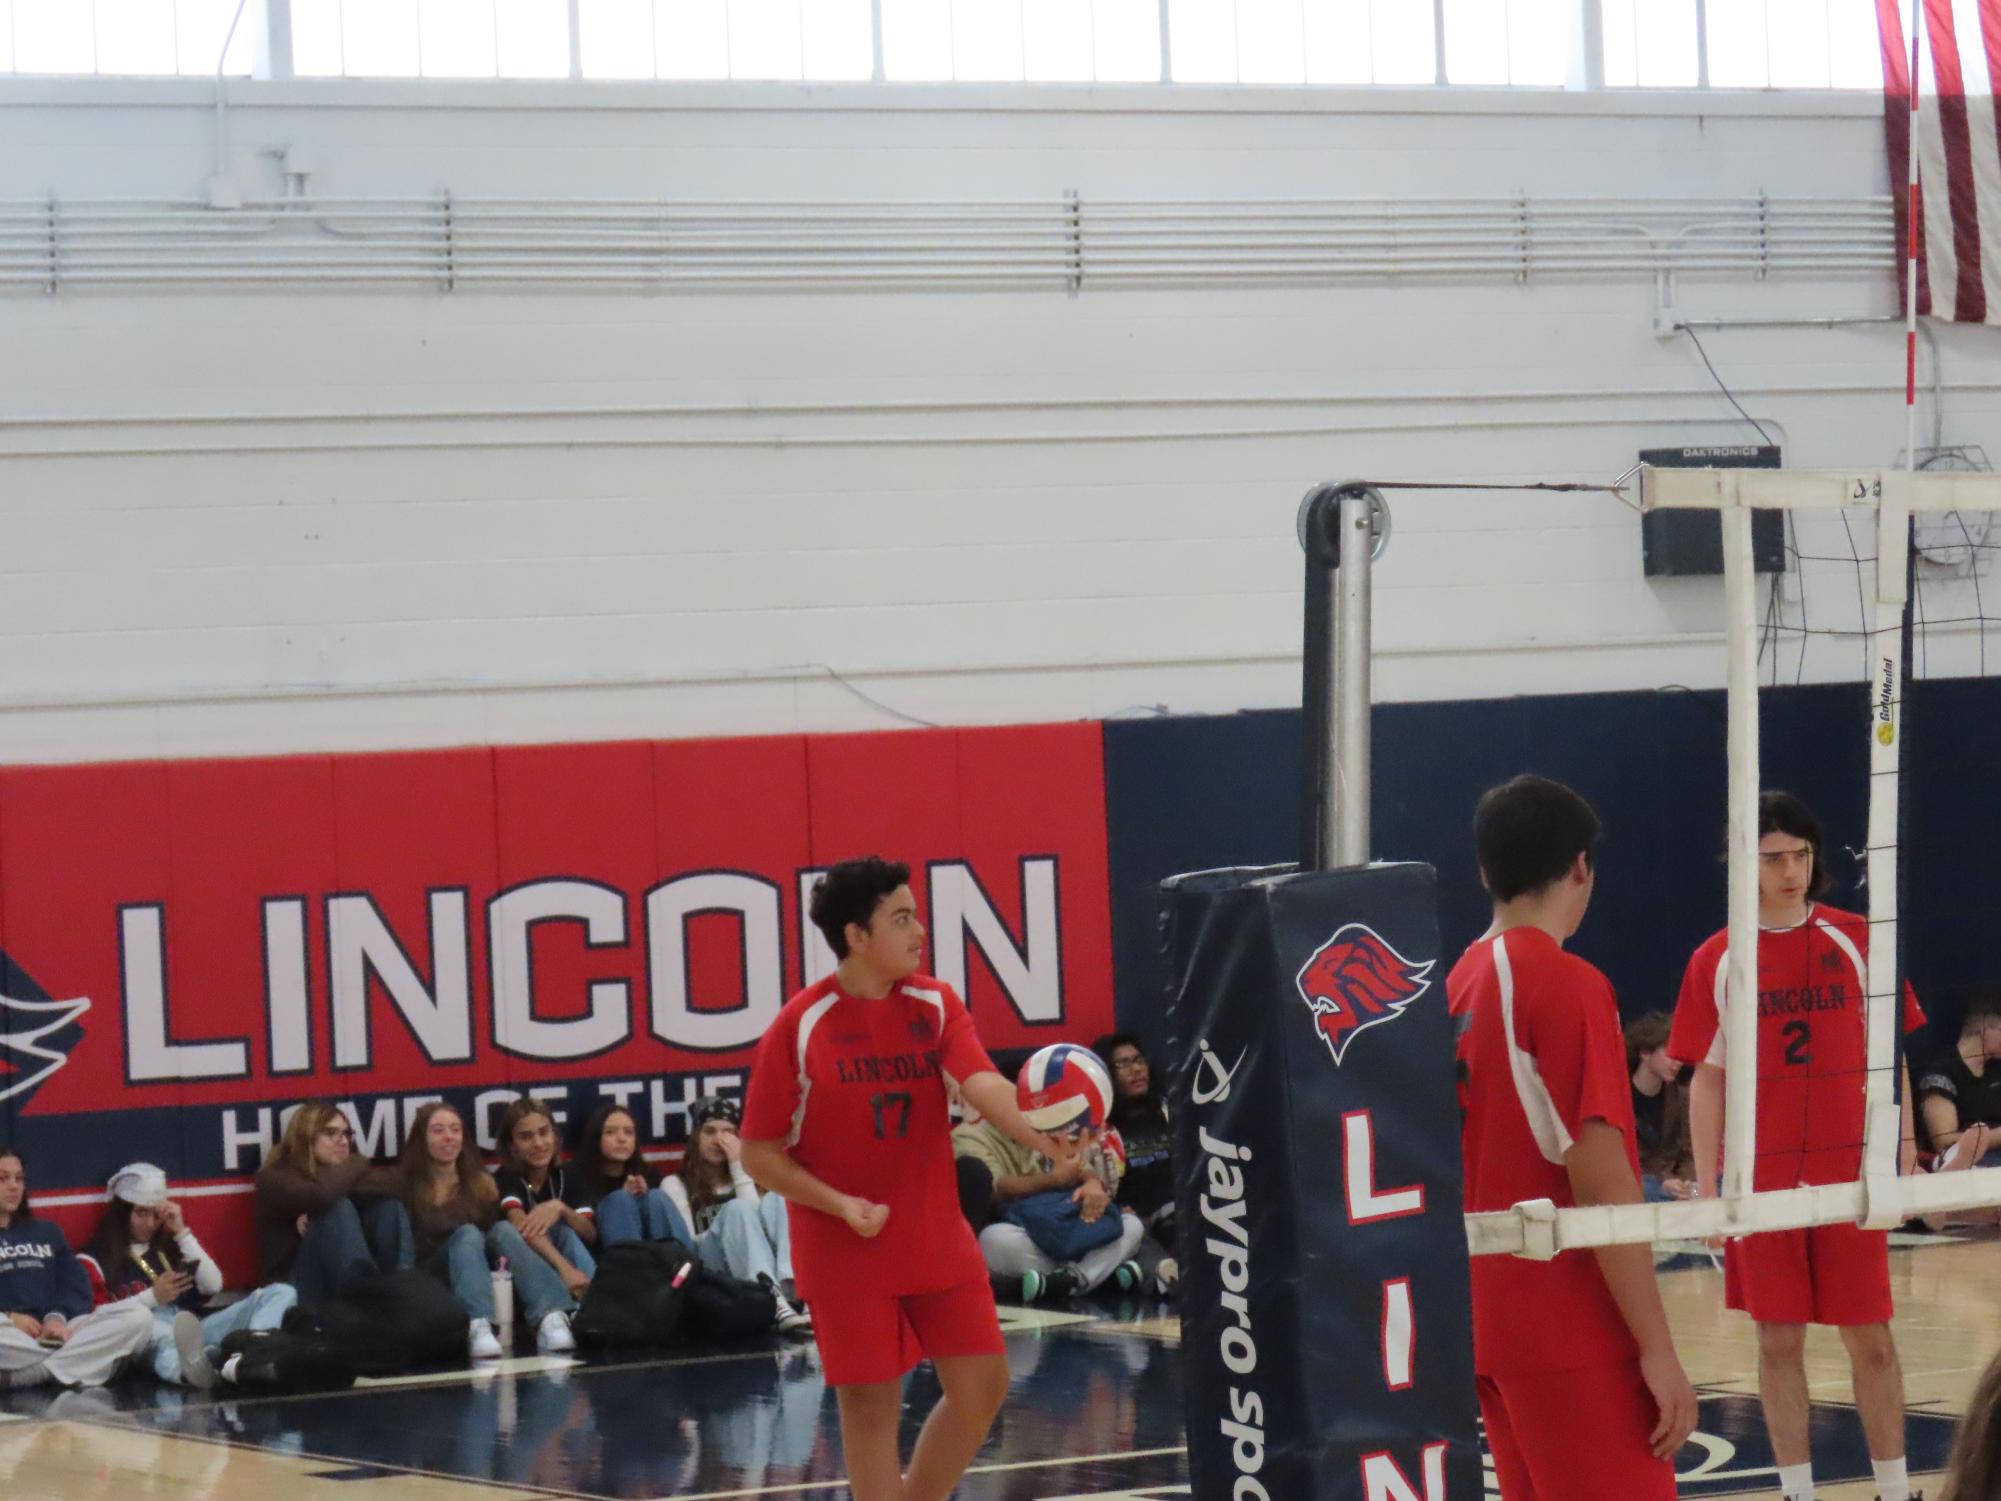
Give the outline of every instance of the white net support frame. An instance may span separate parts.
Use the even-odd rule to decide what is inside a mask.
[[[1640,508],[1715,509],[1721,519],[1728,619],[1728,957],[1723,1024],[1727,1057],[1723,1175],[1716,1199],[1558,1209],[1547,1199],[1465,1217],[1473,1254],[1515,1254],[1543,1260],[1565,1250],[1621,1244],[1670,1242],[1846,1221],[1884,1230],[1916,1216],[2001,1205],[2001,1167],[1900,1176],[1901,1117],[1897,1091],[1899,813],[1907,594],[1913,514],[2001,511],[2001,474],[1850,470],[1642,469],[1637,476]],[[1873,510],[1876,530],[1875,586],[1864,612],[1872,695],[1866,879],[1871,937],[1867,966],[1867,1076],[1861,1177],[1853,1182],[1761,1192],[1750,1190],[1756,1157],[1759,737],[1758,704],[1759,628],[1751,515],[1754,510]]]

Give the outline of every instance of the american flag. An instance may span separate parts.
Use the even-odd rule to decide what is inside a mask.
[[[1899,284],[1902,289],[1912,246],[1918,257],[1917,304],[1919,312],[1950,321],[2001,324],[2001,128],[1997,124],[1993,82],[2001,76],[2001,0],[1877,0],[1886,90],[1886,129],[1901,256]],[[1910,233],[1910,203],[1906,191],[1914,124],[1919,179],[1917,233]],[[1912,8],[1922,11],[1922,24],[1915,39],[1908,30]],[[1911,88],[1915,41],[1918,100],[1914,111]]]

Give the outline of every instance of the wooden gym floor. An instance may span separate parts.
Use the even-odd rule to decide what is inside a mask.
[[[841,1496],[833,1401],[812,1348],[771,1348],[700,1357],[589,1363],[524,1358],[476,1375],[462,1370],[373,1384],[334,1396],[225,1401],[133,1381],[101,1392],[0,1394],[0,1494],[12,1501],[388,1501],[474,1501],[534,1497],[837,1501]],[[1159,1305],[1079,1305],[1067,1312],[1019,1311],[1007,1315],[1016,1384],[1001,1422],[960,1493],[966,1501],[1142,1501],[1187,1496],[1173,1316]],[[1957,1415],[1979,1369],[2001,1344],[2001,1242],[1991,1235],[1894,1250],[1898,1338],[1909,1384],[1911,1470],[1934,1495]],[[1755,1351],[1749,1323],[1721,1309],[1721,1275],[1697,1257],[1662,1276],[1669,1309],[1690,1374],[1703,1394],[1701,1430],[1680,1458],[1683,1497],[1773,1493],[1773,1476],[1755,1401]],[[1831,1331],[1815,1330],[1809,1345],[1819,1494],[1828,1501],[1863,1501],[1874,1494],[1841,1348]],[[910,1391],[919,1414],[936,1393],[920,1370]]]

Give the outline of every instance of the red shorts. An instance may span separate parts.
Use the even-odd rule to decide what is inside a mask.
[[[983,1277],[937,1292],[898,1295],[877,1293],[852,1287],[835,1296],[813,1301],[811,1314],[828,1384],[835,1386],[874,1384],[898,1379],[924,1358],[1004,1354],[1005,1347],[989,1282]]]
[[[1653,1457],[1650,1437],[1659,1420],[1659,1411],[1635,1363],[1544,1373],[1477,1377],[1478,1397],[1502,1501],[1674,1501],[1676,1484],[1672,1461]]]
[[[1856,1326],[1888,1323],[1894,1315],[1885,1232],[1864,1230],[1852,1224],[1829,1225],[1759,1233],[1728,1240],[1725,1249],[1726,1304],[1762,1323]]]

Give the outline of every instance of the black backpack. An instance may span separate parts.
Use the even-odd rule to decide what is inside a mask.
[[[596,1270],[570,1325],[579,1346],[595,1349],[625,1346],[657,1346],[675,1343],[681,1331],[686,1286],[699,1272],[688,1249],[676,1241],[633,1241],[599,1249]]]
[[[352,1386],[358,1374],[352,1360],[328,1341],[286,1330],[244,1330],[226,1335],[220,1348],[223,1362],[239,1356],[233,1382],[239,1389],[294,1393],[340,1390]]]
[[[349,1361],[360,1375],[377,1376],[395,1374],[419,1365],[461,1362],[466,1358],[469,1314],[443,1281],[422,1269],[408,1268],[359,1278],[339,1295],[312,1305],[295,1307],[286,1315],[283,1330],[323,1342]]]
[[[773,1290],[766,1284],[746,1281],[697,1266],[684,1289],[683,1325],[689,1343],[716,1344],[738,1342],[770,1334],[775,1324],[776,1302]]]

